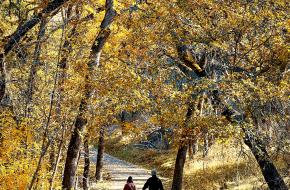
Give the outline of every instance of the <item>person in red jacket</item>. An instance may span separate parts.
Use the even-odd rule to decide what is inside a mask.
[[[136,190],[136,187],[134,183],[133,184],[133,180],[131,176],[129,176],[127,180],[127,182],[124,187],[123,190]]]

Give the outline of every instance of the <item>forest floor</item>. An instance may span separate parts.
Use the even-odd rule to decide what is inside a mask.
[[[105,153],[104,158],[104,181],[97,184],[92,184],[92,185],[91,189],[106,190],[119,190],[123,189],[128,177],[131,176],[133,177],[133,180],[138,190],[142,189],[143,186],[146,181],[150,176],[150,171],[142,168],[138,166],[109,155]],[[92,162],[96,163],[97,153],[96,151],[91,151],[91,155],[90,155]],[[166,179],[162,178],[161,179],[166,183]]]

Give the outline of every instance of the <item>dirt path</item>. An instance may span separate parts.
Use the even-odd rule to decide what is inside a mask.
[[[125,184],[128,177],[131,176],[133,177],[133,180],[137,188],[137,190],[141,190],[143,186],[146,181],[150,176],[150,171],[139,167],[130,163],[126,162],[114,157],[107,154],[105,154],[104,157],[104,169],[109,173],[110,179],[110,183],[106,185],[107,187],[103,189],[106,190],[123,190],[124,184]],[[96,152],[91,155],[91,160],[96,163]]]

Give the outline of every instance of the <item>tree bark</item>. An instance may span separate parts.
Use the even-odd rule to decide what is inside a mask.
[[[178,150],[175,165],[174,174],[173,179],[172,186],[171,190],[180,190],[182,189],[183,173],[184,166],[186,159],[186,155],[188,147],[187,145],[180,145],[179,149]]]
[[[101,24],[101,30],[97,36],[93,44],[89,62],[88,63],[88,71],[85,76],[85,86],[84,95],[81,101],[79,108],[78,114],[76,118],[74,130],[69,143],[65,165],[64,174],[62,185],[63,189],[69,190],[73,188],[77,166],[77,156],[80,149],[81,141],[81,135],[83,132],[88,119],[85,118],[85,114],[88,109],[88,101],[93,91],[93,89],[90,85],[91,78],[94,67],[98,66],[100,61],[100,57],[102,49],[108,38],[111,32],[109,27],[112,22],[114,17],[116,16],[116,12],[113,7],[113,0],[106,0],[105,10],[106,10],[105,16]]]
[[[178,150],[175,163],[174,175],[173,176],[172,186],[171,190],[180,190],[182,189],[183,173],[184,165],[186,160],[186,156],[188,147],[188,142],[185,142],[185,140],[182,140],[184,139],[186,135],[184,134],[183,133],[182,138]],[[193,106],[194,105],[190,104],[187,111],[186,117],[184,123],[183,130],[187,128],[188,124],[189,121],[193,113]]]
[[[6,79],[4,65],[4,55],[2,54],[0,54],[0,103],[1,103],[3,99],[5,94],[6,84]]]
[[[192,148],[193,152],[193,154],[196,154],[198,151],[199,147],[198,143],[198,139],[195,139],[193,142]]]
[[[89,188],[89,176],[90,166],[90,162],[89,153],[90,155],[89,148],[89,136],[87,132],[85,137],[84,144],[84,164],[83,181],[83,188],[84,190],[88,190]]]
[[[209,147],[209,142],[208,133],[207,131],[204,135],[203,140],[203,157],[206,157],[208,155]]]
[[[192,160],[193,158],[193,142],[190,140],[188,144],[188,151],[189,159]]]
[[[85,98],[80,102],[79,112],[76,119],[75,123],[75,127],[72,135],[70,141],[67,152],[67,155],[65,164],[64,175],[62,183],[63,189],[71,190],[74,186],[75,182],[75,178],[77,167],[77,163],[81,142],[81,135],[84,129],[84,127],[87,122],[84,115],[86,110],[87,110],[87,102]],[[88,93],[86,93],[86,97],[88,97]]]
[[[266,182],[267,183],[270,190],[288,190],[287,186],[283,179],[277,170],[270,157],[264,145],[258,138],[255,134],[253,134],[248,130],[244,129],[245,134],[245,138],[244,140],[245,144],[249,147],[255,158],[258,163],[263,175]]]
[[[125,135],[126,134],[125,123],[125,111],[122,111],[121,114],[121,129],[122,135]]]
[[[97,181],[103,180],[102,179],[102,172],[103,164],[104,148],[104,128],[103,126],[100,130],[99,136],[98,151],[97,157],[96,170],[95,177]]]
[[[276,167],[269,156],[265,146],[260,138],[254,133],[250,130],[242,126],[242,130],[244,131],[245,135],[244,140],[245,144],[249,147],[256,160],[257,161],[262,172],[264,178],[269,188],[269,189],[274,190],[286,190],[288,189],[283,179],[276,168]],[[233,123],[238,122],[239,119],[242,118],[240,115],[235,115],[236,112],[226,105],[224,105],[224,109],[223,114],[227,119],[229,121]],[[218,102],[222,102],[221,101],[217,96],[216,99]]]
[[[56,152],[55,148],[54,143],[49,147],[51,147],[49,155],[49,171],[52,172],[54,167],[53,165],[54,165],[56,157]]]

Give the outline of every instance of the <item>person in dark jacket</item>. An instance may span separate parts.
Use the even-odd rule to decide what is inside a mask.
[[[124,187],[123,190],[136,190],[136,186],[134,185],[133,180],[131,176],[129,176],[127,180],[127,182]]]
[[[147,190],[145,189],[149,188],[149,190],[164,190],[163,185],[161,181],[157,176],[157,174],[156,170],[152,170],[151,173],[152,177],[149,178],[144,185],[145,186],[141,189],[143,190]]]

